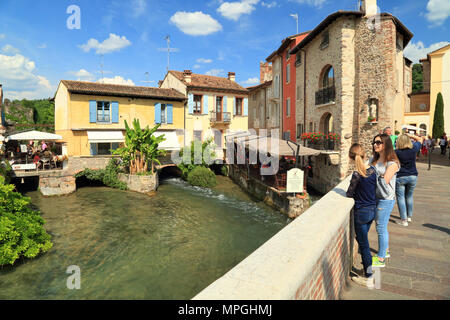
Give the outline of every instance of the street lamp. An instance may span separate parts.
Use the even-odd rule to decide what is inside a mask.
[[[290,16],[294,18],[296,20],[297,26],[297,35],[299,31],[299,29],[298,31],[299,27],[298,23],[299,19],[298,14],[290,14]]]

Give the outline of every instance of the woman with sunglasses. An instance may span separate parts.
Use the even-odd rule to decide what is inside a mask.
[[[377,212],[375,218],[379,249],[377,255],[373,257],[372,263],[373,267],[385,267],[385,258],[390,258],[389,245],[389,236],[387,228],[390,216],[395,204],[395,197],[396,177],[397,173],[400,169],[400,162],[394,150],[391,139],[388,134],[379,134],[373,138],[373,157],[370,162],[376,169],[378,173],[392,189],[392,195],[384,199],[377,199]]]

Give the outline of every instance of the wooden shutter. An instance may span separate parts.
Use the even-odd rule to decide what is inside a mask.
[[[248,98],[244,98],[243,101],[243,114],[244,116],[248,116]]]
[[[97,121],[97,102],[92,100],[89,103],[89,109],[90,119],[90,123],[96,123]]]
[[[171,104],[167,104],[167,124],[173,124],[173,105]]]
[[[193,114],[194,112],[194,96],[193,94],[189,94],[188,97],[188,112],[189,114]]]
[[[203,113],[204,115],[208,115],[209,113],[209,96],[205,95],[203,97]]]
[[[159,103],[155,104],[155,124],[161,124],[161,105],[162,104]]]
[[[119,103],[117,102],[112,102],[111,114],[112,122],[113,123],[119,123]]]

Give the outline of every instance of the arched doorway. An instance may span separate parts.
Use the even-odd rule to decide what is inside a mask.
[[[320,124],[320,131],[324,133],[325,134],[333,133],[334,128],[333,127],[333,117],[331,113],[326,113],[321,117]]]

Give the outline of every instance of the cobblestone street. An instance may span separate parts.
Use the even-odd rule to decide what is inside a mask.
[[[369,290],[356,284],[349,280],[348,287],[341,299],[346,300],[359,300],[382,299],[386,300],[401,299],[450,299],[450,160],[447,154],[444,158],[439,154],[440,150],[435,149],[432,158],[432,169],[428,171],[428,162],[422,161],[417,163],[419,174],[418,182],[414,195],[414,210],[413,221],[406,227],[395,224],[400,219],[397,204],[391,216],[389,227],[391,258],[387,259],[386,267],[381,269],[382,279],[381,290]],[[378,248],[377,234],[373,223],[369,235],[369,239],[373,255]],[[356,269],[363,269],[360,260],[360,255],[358,255]]]

